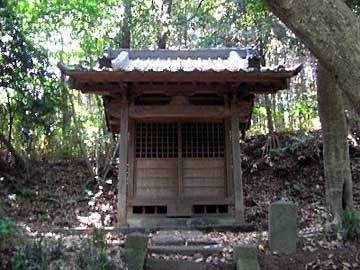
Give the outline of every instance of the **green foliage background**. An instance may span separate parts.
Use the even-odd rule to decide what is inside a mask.
[[[83,95],[67,87],[66,78],[61,77],[56,65],[59,61],[67,65],[79,65],[90,68],[95,66],[105,47],[118,48],[124,39],[124,20],[128,18],[131,37],[130,48],[156,49],[158,38],[164,31],[167,35],[167,48],[176,49],[256,46],[267,65],[278,64],[294,65],[301,62],[305,63],[305,67],[301,74],[293,81],[290,91],[284,91],[272,96],[257,96],[250,133],[263,133],[268,131],[267,115],[270,109],[275,131],[312,128],[317,126],[316,91],[314,81],[315,60],[300,41],[290,32],[271,14],[267,11],[259,0],[202,0],[190,1],[180,0],[172,1],[171,14],[163,13],[170,1],[150,0],[137,0],[109,1],[98,0],[76,1],[9,0],[0,4],[1,29],[0,38],[0,112],[0,132],[25,158],[52,158],[94,156],[98,153],[105,153],[111,138],[106,129],[101,97],[92,95]],[[125,17],[125,4],[131,5],[131,17]],[[359,7],[358,3],[349,1],[349,5],[358,13]],[[0,151],[6,152],[4,145],[0,145]],[[8,158],[7,154],[2,153],[3,158]]]

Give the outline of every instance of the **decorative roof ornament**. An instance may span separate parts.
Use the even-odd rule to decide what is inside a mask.
[[[129,53],[126,51],[121,51],[120,53],[115,59],[111,60],[111,65],[113,70],[116,71],[122,70],[126,70],[129,64]]]

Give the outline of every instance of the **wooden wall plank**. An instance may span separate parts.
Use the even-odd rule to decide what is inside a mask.
[[[183,174],[184,178],[190,178],[195,179],[193,178],[203,179],[220,178],[224,179],[225,176],[224,167],[220,168],[215,168],[210,167],[206,168],[188,169],[184,169],[184,170]]]
[[[135,198],[142,197],[163,197],[176,198],[177,190],[177,179],[178,175],[177,168],[177,159],[173,158],[161,159],[154,159],[146,158],[148,159],[137,158],[135,168],[135,179],[136,191]]]
[[[200,159],[188,158],[184,160],[183,172],[184,190],[184,196],[193,196],[198,197],[207,196],[211,196],[223,198],[225,197],[225,163],[224,158],[206,158]]]
[[[184,178],[184,186],[187,187],[201,188],[204,187],[204,188],[211,187],[215,187],[224,189],[224,178],[222,177],[215,177],[211,178]],[[207,195],[211,195],[213,194],[209,194]]]
[[[187,196],[192,197],[196,197],[209,196],[210,194],[214,197],[219,198],[224,198],[224,188],[212,187],[203,187],[199,188],[189,187],[184,187],[184,195]]]
[[[176,171],[173,167],[167,168],[159,168],[155,167],[143,168],[138,168],[137,166],[137,170],[136,174],[137,178],[176,178],[177,176]]]
[[[143,197],[158,198],[172,198],[176,197],[177,192],[176,188],[162,187],[152,187],[154,188],[148,187],[150,188],[138,188],[137,190],[136,199],[139,198]]]
[[[176,187],[176,179],[172,178],[137,178],[138,180],[137,187],[140,188],[162,188],[160,187],[172,188]]]
[[[196,169],[207,168],[211,167],[212,168],[223,168],[224,166],[224,159],[222,158],[202,158],[198,159],[192,158],[184,158],[184,162],[183,167],[186,169],[192,169],[192,168]]]
[[[137,158],[136,161],[136,168],[139,169],[157,168],[162,169],[171,168],[176,169],[177,167],[177,158],[159,159],[141,158]]]

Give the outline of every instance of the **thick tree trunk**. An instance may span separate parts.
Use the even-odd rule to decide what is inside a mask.
[[[342,91],[356,112],[360,114],[360,18],[347,6],[343,0],[334,0],[330,1],[326,0],[304,0],[300,1],[286,0],[263,0],[264,4],[298,36],[309,48],[322,64],[328,68],[329,72],[335,76]]]
[[[339,221],[343,210],[346,207],[353,208],[352,189],[352,184],[348,143],[347,142],[347,127],[345,114],[341,91],[334,76],[324,67],[321,64],[318,69],[317,79],[319,116],[321,121],[322,129],[323,146],[324,170],[326,185],[326,192],[327,202],[333,215],[335,220]]]

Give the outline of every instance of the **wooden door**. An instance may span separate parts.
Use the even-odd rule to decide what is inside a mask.
[[[177,173],[178,163],[178,124],[173,122],[165,123],[141,122],[136,124],[135,131],[135,177],[134,181],[135,185],[135,198],[159,198],[172,198],[176,197],[177,193],[178,171]]]
[[[182,123],[181,128],[182,154],[183,186],[183,195],[186,197],[225,197],[225,172],[224,149],[224,127],[223,123],[205,122],[191,122],[189,123]]]
[[[213,204],[216,199],[220,202],[225,198],[226,192],[225,161],[224,157],[225,153],[224,124],[220,122],[137,122],[135,129],[134,199],[144,205],[166,205],[173,209],[175,204],[175,212],[180,212],[181,204],[187,204],[190,210],[194,205],[204,203],[204,198],[212,198],[207,202]]]

